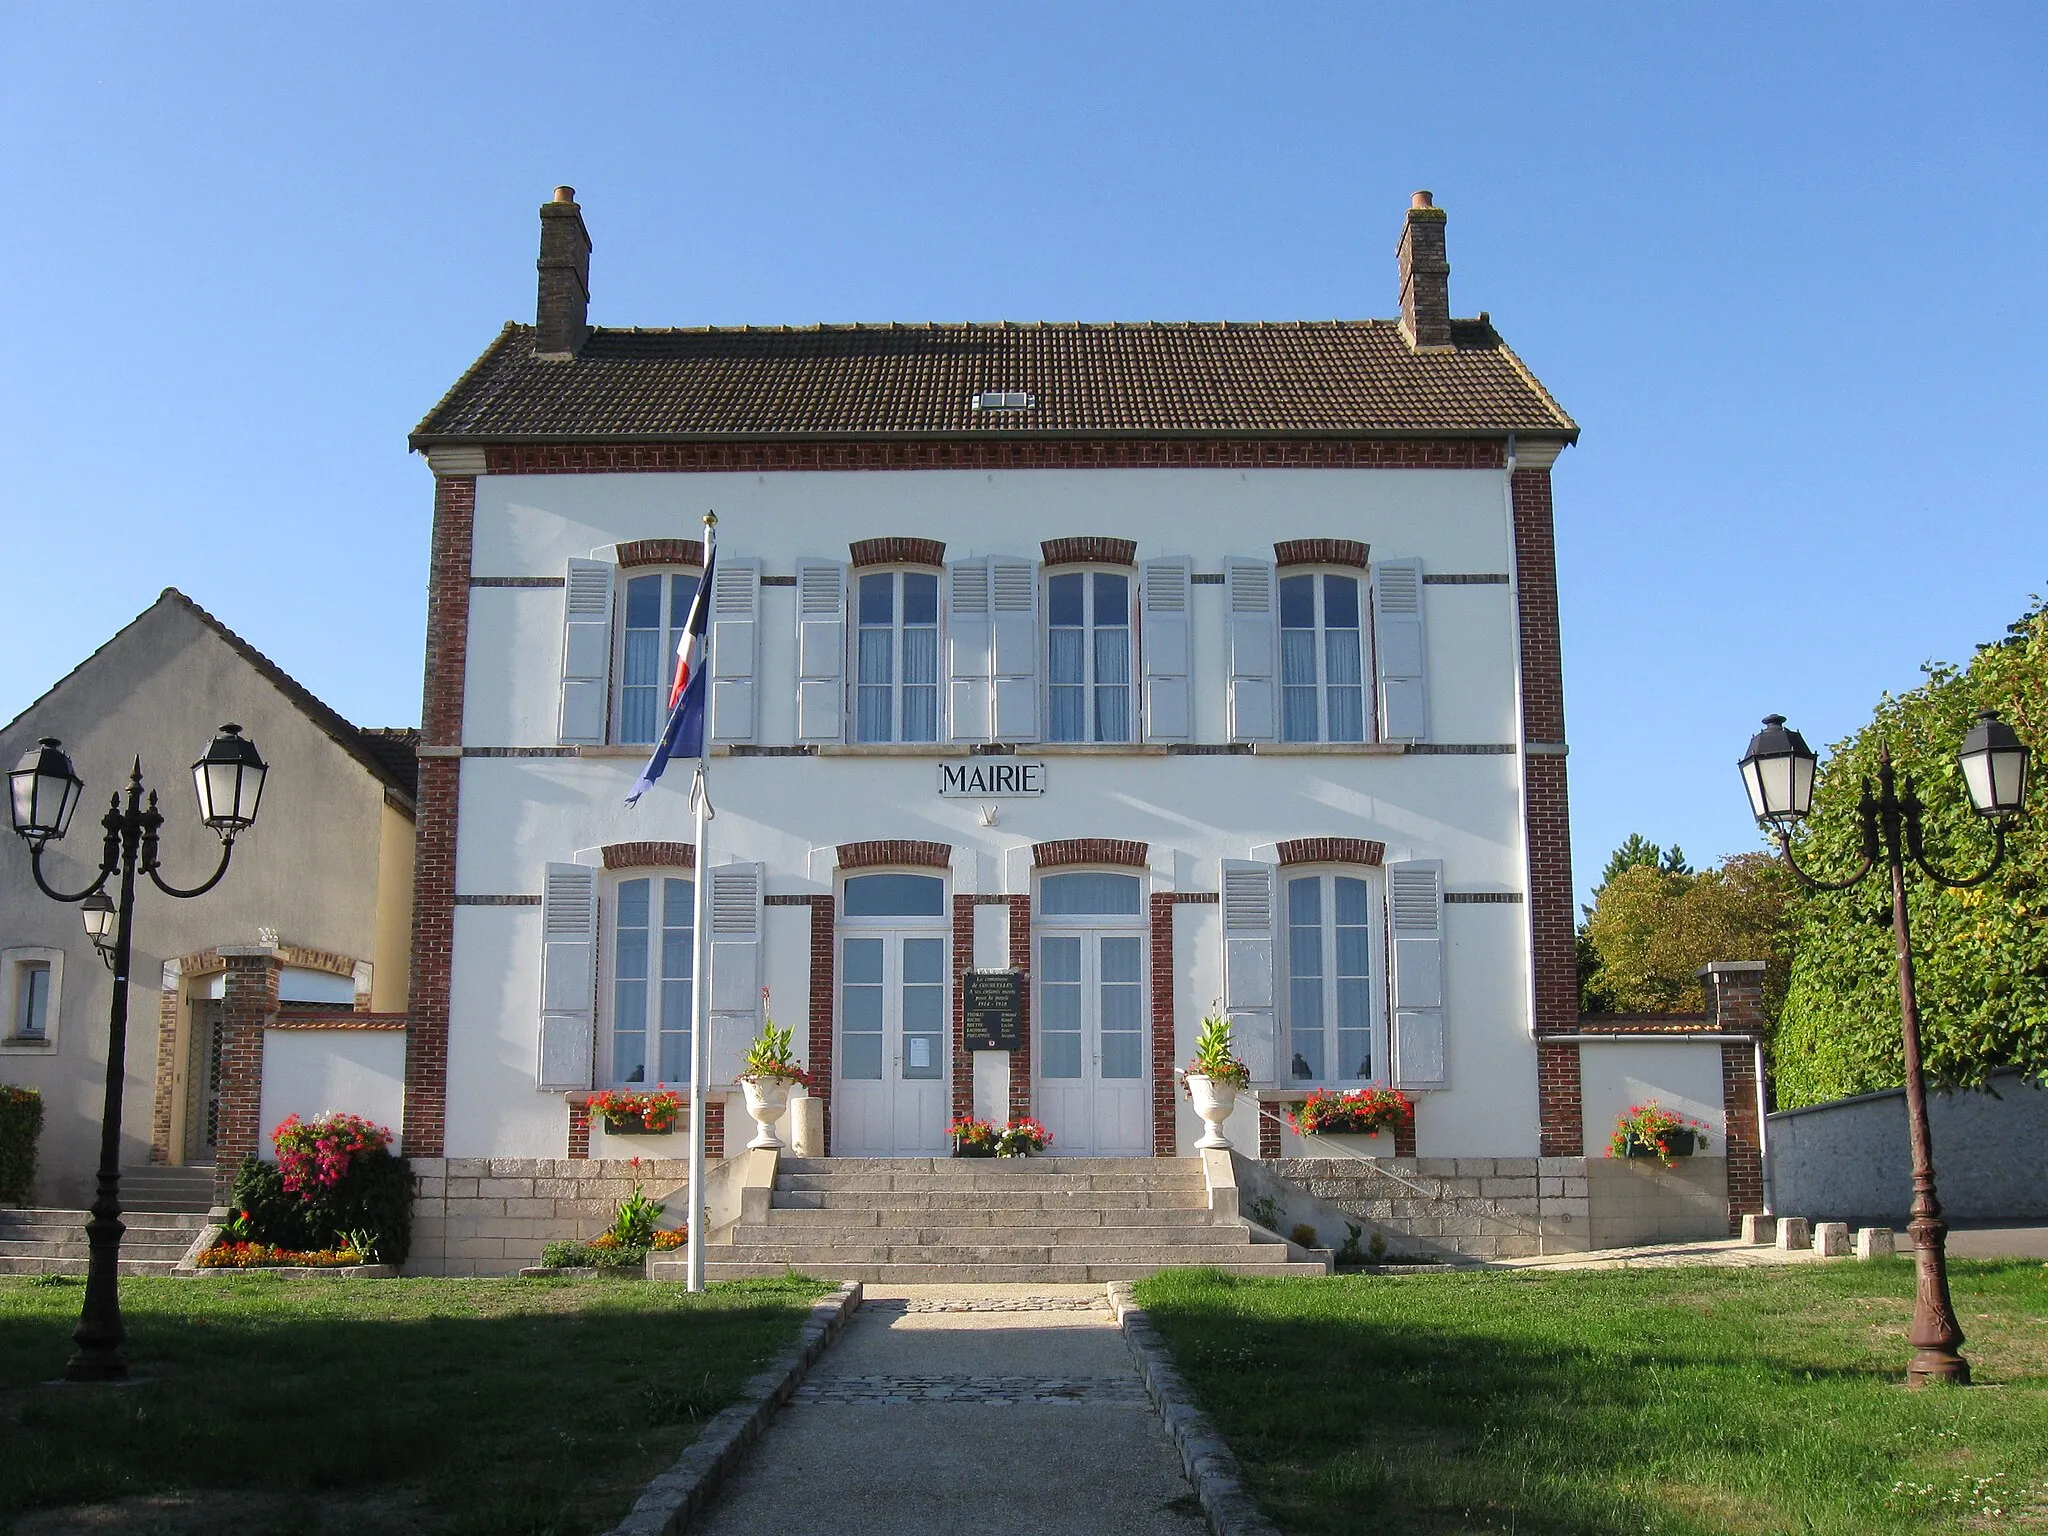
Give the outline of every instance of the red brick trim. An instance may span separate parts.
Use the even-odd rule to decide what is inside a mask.
[[[192,1043],[184,1031],[180,1003],[190,999],[183,997],[182,983],[195,975],[211,974],[225,969],[225,962],[215,949],[207,949],[166,962],[177,972],[178,982],[160,990],[156,1068],[153,1088],[150,1163],[168,1166],[171,1156],[176,1073],[182,1058],[190,1054]]]
[[[850,564],[856,568],[878,565],[911,565],[944,566],[946,545],[944,541],[930,538],[900,536],[855,540],[850,545]]]
[[[672,538],[657,538],[622,542],[618,545],[616,564],[622,568],[656,565],[689,567],[701,570],[704,564],[704,545],[700,540]]]
[[[641,841],[605,845],[600,849],[604,868],[610,870],[645,868],[677,868],[695,870],[695,847],[683,842]]]
[[[1755,1047],[1747,1043],[1723,1041],[1721,1048],[1724,1101],[1728,1229],[1731,1236],[1740,1231],[1740,1216],[1764,1210],[1761,1133],[1758,1121],[1758,1091]]]
[[[1704,1014],[1645,1015],[1641,1014],[1594,1014],[1580,1016],[1576,1032],[1618,1036],[1660,1036],[1697,1034],[1712,1028],[1712,1021]]]
[[[1034,1039],[1033,1034],[1031,898],[1027,895],[1013,895],[1002,899],[1008,906],[1009,965],[1023,976],[1019,1048],[1011,1054],[1009,1095],[1011,1120],[1033,1115],[1033,1083]]]
[[[1538,1040],[1536,1044],[1540,1126],[1539,1149],[1542,1156],[1577,1157],[1584,1155],[1579,1045],[1569,1042]]]
[[[836,901],[831,895],[815,895],[802,899],[810,910],[810,987],[808,1005],[810,1096],[822,1101],[827,1153],[831,1150],[831,1097],[833,1084],[836,969]]]
[[[1417,1137],[1415,1121],[1411,1119],[1408,1123],[1394,1127],[1395,1153],[1397,1157],[1415,1157],[1417,1153]]]
[[[1154,892],[1149,899],[1151,1007],[1151,1097],[1153,1156],[1170,1157],[1177,1156],[1175,998],[1176,964],[1173,908],[1178,905],[1217,904],[1221,897],[1215,892]]]
[[[1042,559],[1047,566],[1070,564],[1101,564],[1127,566],[1135,566],[1136,541],[1110,536],[1078,536],[1041,541]]]
[[[590,1137],[590,1118],[586,1104],[570,1101],[568,1105],[568,1115],[567,1158],[574,1160],[585,1160],[589,1159]]]
[[[1142,868],[1147,867],[1149,847],[1145,842],[1107,838],[1076,838],[1043,842],[1033,844],[1033,868],[1044,869],[1070,865],[1105,864]]]
[[[1381,842],[1348,837],[1319,837],[1283,841],[1278,844],[1278,862],[1281,866],[1314,863],[1337,863],[1378,867],[1384,862],[1385,845]]]
[[[422,756],[418,768],[413,940],[406,1053],[403,1151],[410,1157],[438,1158],[445,1154],[448,1040],[460,759]],[[428,746],[460,745],[474,526],[475,480],[448,476],[435,481],[435,514],[431,549],[422,740]]]
[[[873,470],[1175,468],[1338,468],[1499,469],[1505,464],[1504,439],[1374,438],[1118,438],[1063,439],[907,440],[502,445],[485,447],[487,474],[756,472]]]
[[[966,974],[973,966],[974,928],[974,909],[978,902],[976,897],[955,894],[951,903],[952,973],[951,1002],[952,1116],[956,1121],[973,1115],[972,1058],[965,1046],[964,1027],[964,987]]]
[[[222,1016],[221,1080],[214,1183],[216,1203],[227,1201],[236,1173],[243,1158],[258,1155],[263,1132],[260,1101],[265,1027],[277,1012],[280,962],[274,954],[227,955]]]
[[[1258,1157],[1262,1160],[1272,1160],[1280,1158],[1283,1150],[1280,1126],[1274,1106],[1261,1105],[1258,1120]]]
[[[408,1025],[408,1014],[330,1011],[318,1012],[294,1012],[287,1003],[266,1026],[269,1030],[325,1031],[404,1031]]]
[[[1359,541],[1337,538],[1306,538],[1275,542],[1274,548],[1277,565],[1336,565],[1365,569],[1369,564],[1369,545]]]
[[[904,839],[882,839],[837,845],[838,869],[847,870],[899,865],[945,869],[950,868],[951,846],[945,843]]]

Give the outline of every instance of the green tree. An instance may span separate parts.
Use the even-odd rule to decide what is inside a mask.
[[[2008,834],[2006,863],[1988,883],[1969,891],[1947,891],[1909,872],[1907,883],[1926,1071],[1939,1084],[1975,1085],[2000,1066],[2048,1074],[2048,832],[2037,795]],[[2037,752],[2048,724],[2048,617],[2038,607],[1962,668],[1930,664],[1923,686],[1881,702],[1871,723],[1832,750],[1816,786],[1814,813],[1796,841],[1801,862],[1820,875],[1846,875],[1861,858],[1855,812],[1863,781],[1874,778],[1883,747],[1924,799],[1928,854],[1952,872],[1973,873],[1989,859],[1992,839],[1969,807],[1954,753],[1979,710],[1994,707]],[[1798,902],[1794,965],[1778,1032],[1777,1083],[1780,1102],[1789,1107],[1899,1086],[1904,1077],[1889,897],[1879,875],[1845,893],[1805,893]]]
[[[1789,872],[1766,854],[1741,854],[1725,860],[1718,867],[1697,873],[1645,862],[1622,869],[1602,886],[1583,929],[1584,941],[1598,960],[1598,986],[1613,1011],[1670,1014],[1697,1010],[1704,1005],[1698,969],[1711,960],[1762,959],[1767,962],[1765,1004],[1769,1015],[1782,996],[1789,963],[1788,934]]]
[[[1693,873],[1678,844],[1673,844],[1668,851],[1639,833],[1633,833],[1610,855],[1594,893],[1596,905],[1605,889],[1620,875],[1633,869],[1646,868],[1684,876]],[[1575,944],[1581,1011],[1589,1014],[1615,1011],[1620,1007],[1611,988],[1603,980],[1599,952],[1589,939],[1584,920],[1576,931]],[[1590,919],[1595,908],[1581,906],[1582,919]]]

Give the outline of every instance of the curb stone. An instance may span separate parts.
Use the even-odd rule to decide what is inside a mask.
[[[858,1281],[844,1283],[831,1295],[815,1304],[795,1343],[747,1382],[739,1399],[707,1421],[698,1439],[666,1470],[650,1481],[628,1514],[608,1536],[677,1536],[703,1508],[780,1406],[790,1397],[815,1361],[833,1341],[863,1301],[863,1287]]]
[[[1152,1326],[1147,1313],[1136,1305],[1130,1283],[1107,1282],[1108,1300],[1147,1389],[1178,1450],[1214,1536],[1279,1536],[1278,1529],[1264,1516],[1246,1489],[1240,1465],[1209,1417],[1196,1407],[1163,1340]]]

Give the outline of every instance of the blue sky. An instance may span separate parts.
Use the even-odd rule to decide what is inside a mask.
[[[537,206],[558,181],[577,186],[595,238],[593,319],[621,325],[892,319],[1326,318],[1394,313],[1393,244],[1409,191],[1429,186],[1448,212],[1454,313],[1487,311],[1586,431],[1556,472],[1576,853],[1582,887],[1629,831],[1683,844],[1696,863],[1755,845],[1732,764],[1764,710],[1782,709],[1817,742],[1841,738],[1930,658],[1964,658],[2048,586],[2042,495],[2045,17],[2040,6],[1375,5],[677,6],[46,6],[0,0],[0,285],[0,523],[13,556],[1,565],[0,718],[10,717],[171,583],[207,605],[345,714],[368,725],[417,721],[430,480],[403,437],[507,318],[531,319]]]

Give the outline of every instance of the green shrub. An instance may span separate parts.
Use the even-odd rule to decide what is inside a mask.
[[[593,1268],[603,1270],[638,1270],[644,1266],[650,1250],[646,1247],[600,1246],[578,1241],[558,1241],[545,1244],[542,1256],[542,1265],[553,1268]]]
[[[0,1084],[0,1205],[27,1206],[31,1201],[37,1157],[37,1144],[43,1120],[43,1104],[38,1090]]]
[[[335,1246],[345,1233],[374,1233],[375,1262],[402,1265],[409,1251],[413,1188],[408,1161],[383,1150],[354,1158],[346,1174],[334,1186],[312,1186],[302,1193],[286,1192],[280,1166],[250,1158],[243,1160],[233,1187],[234,1209],[248,1213],[247,1228],[252,1240],[287,1249],[316,1250]]]

